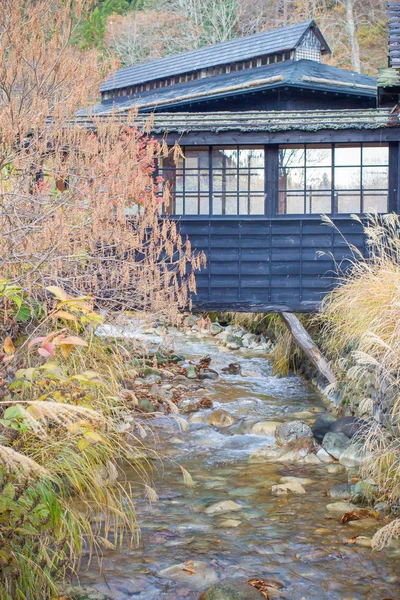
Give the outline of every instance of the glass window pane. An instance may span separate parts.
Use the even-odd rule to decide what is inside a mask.
[[[212,160],[213,168],[219,168],[217,169],[226,168],[232,168],[237,167],[238,155],[237,149],[233,148],[228,148],[220,147],[222,148],[215,147],[217,148],[213,148],[212,155]]]
[[[207,195],[202,195],[200,198],[200,214],[209,214],[209,196]]]
[[[361,213],[361,200],[359,192],[338,192],[337,197],[338,209],[338,213]]]
[[[279,181],[280,185],[280,189],[297,190],[304,189],[305,177],[305,169],[294,168],[292,169],[281,169]]]
[[[304,146],[300,145],[298,146],[294,146],[280,147],[279,152],[279,166],[284,168],[285,167],[303,167],[305,164],[305,150]]]
[[[239,190],[242,191],[247,190],[260,191],[264,191],[264,169],[257,169],[250,171],[239,171]]]
[[[239,197],[239,214],[243,215],[248,214],[249,214],[249,210],[250,198],[248,195],[244,195]]]
[[[239,148],[239,160],[238,164],[239,168],[249,168],[264,167],[264,149],[260,148],[255,148],[247,149]]]
[[[331,168],[308,168],[306,171],[306,186],[307,190],[312,189],[322,189],[326,190],[331,189]]]
[[[326,146],[307,146],[306,151],[306,166],[331,166],[332,162],[332,148],[328,145]]]
[[[192,214],[198,214],[198,197],[196,196],[185,194],[185,214],[189,215]]]
[[[331,213],[331,194],[310,193],[306,192],[306,209],[307,213],[312,214],[324,214]]]
[[[388,194],[377,194],[365,194],[363,200],[363,212],[367,213],[369,212],[388,213]]]
[[[335,169],[335,189],[359,189],[361,186],[361,169],[358,167],[339,167]]]
[[[256,215],[260,215],[264,214],[265,210],[264,201],[264,195],[260,196],[255,196],[253,195],[250,199],[250,214]]]
[[[188,192],[193,191],[197,191],[199,186],[199,178],[197,174],[196,175],[192,175],[186,174],[185,179],[185,191]]]
[[[222,197],[219,195],[213,195],[212,208],[212,214],[217,215],[221,215],[222,213]]]
[[[232,192],[237,190],[237,172],[232,170],[227,171],[214,171],[213,176],[213,189],[216,191],[232,191]]]
[[[238,208],[237,204],[238,204],[237,200],[237,195],[233,195],[235,196],[227,196],[225,199],[225,213],[223,214],[230,215],[234,215],[238,214]]]
[[[367,167],[363,169],[363,188],[378,189],[388,189],[388,178],[389,174],[388,171],[388,167]]]
[[[177,196],[175,202],[175,214],[183,214],[183,200],[182,196]]]
[[[363,145],[363,165],[388,165],[389,157],[389,150],[388,146],[383,146]]]
[[[355,166],[361,164],[361,145],[352,145],[338,144],[335,148],[335,166]]]
[[[298,193],[280,192],[279,197],[279,214],[304,214],[304,193]]]
[[[185,162],[185,169],[193,169],[208,168],[208,149],[199,148],[193,149],[184,148]]]

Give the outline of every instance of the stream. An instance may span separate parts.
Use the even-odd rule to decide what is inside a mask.
[[[185,432],[173,418],[160,415],[140,421],[151,431],[143,443],[160,453],[162,461],[154,462],[154,485],[160,500],[151,503],[145,496],[143,485],[133,471],[125,473],[132,486],[142,536],[136,549],[105,550],[101,572],[95,562],[79,573],[79,584],[94,587],[112,600],[197,600],[203,590],[214,583],[213,577],[236,579],[243,582],[255,577],[272,582],[271,597],[293,600],[398,600],[400,596],[399,548],[374,553],[371,548],[345,543],[347,539],[360,535],[371,537],[382,524],[371,518],[341,525],[340,514],[327,512],[326,505],[333,500],[325,495],[333,485],[348,483],[348,472],[329,473],[326,464],[317,464],[268,462],[253,455],[268,444],[268,438],[248,433],[255,423],[268,420],[284,421],[299,418],[296,413],[307,411],[317,414],[327,409],[326,402],[314,387],[297,377],[278,378],[272,374],[272,367],[263,354],[248,350],[227,351],[209,337],[202,339],[180,333],[169,341],[176,351],[195,361],[206,354],[212,357],[211,367],[220,374],[218,381],[194,381],[185,395],[189,401],[211,398],[214,407],[181,417],[189,420],[189,426]],[[306,494],[273,495],[271,488],[283,478],[292,476],[311,480],[304,484]],[[222,429],[211,427],[206,422],[213,411],[222,408],[235,418],[235,425]],[[214,503],[229,500],[239,505],[234,511],[215,515],[204,513],[205,509]],[[162,570],[186,561],[188,568],[177,582],[159,574]],[[205,586],[199,586],[192,560],[207,563],[210,582]],[[239,363],[247,376],[230,375],[220,371],[233,361]],[[195,483],[194,487],[185,486],[179,464],[189,472]],[[151,344],[159,344],[162,338],[146,336]]]

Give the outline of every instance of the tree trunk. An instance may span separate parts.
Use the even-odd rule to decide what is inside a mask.
[[[356,28],[354,12],[354,8],[355,0],[342,0],[342,5],[344,6],[346,13],[346,25],[348,32],[351,45],[351,56],[352,66],[353,70],[359,73],[361,72],[361,67],[360,52],[358,40],[356,34]]]
[[[309,334],[300,322],[298,318],[292,313],[282,312],[281,314],[283,319],[293,336],[298,345],[299,345],[306,355],[331,385],[337,382],[336,378],[329,364],[316,345]]]

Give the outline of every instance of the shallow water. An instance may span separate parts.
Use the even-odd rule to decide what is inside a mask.
[[[212,398],[214,409],[201,411],[202,419],[218,408],[223,408],[236,418],[236,423],[228,429],[218,431],[204,423],[191,423],[187,431],[182,431],[173,419],[161,416],[144,422],[153,430],[144,443],[159,451],[164,457],[162,463],[154,463],[154,482],[160,500],[152,505],[145,499],[143,487],[132,472],[127,472],[127,479],[134,484],[134,495],[141,532],[139,548],[105,552],[102,573],[93,565],[80,573],[80,583],[92,585],[115,600],[197,600],[200,594],[192,585],[175,583],[158,575],[160,570],[182,562],[199,559],[214,568],[220,578],[237,578],[245,581],[253,577],[280,582],[284,597],[293,600],[379,600],[400,598],[399,556],[396,550],[377,553],[368,548],[344,544],[345,540],[357,535],[371,536],[379,526],[378,522],[341,525],[340,515],[327,513],[326,506],[331,501],[324,493],[335,484],[347,483],[348,473],[329,474],[325,465],[271,463],[249,457],[252,453],[268,444],[268,438],[249,434],[250,427],[258,421],[289,419],[291,412],[324,409],[324,402],[317,391],[297,377],[279,378],[272,375],[271,365],[264,356],[246,351],[225,352],[211,340],[180,336],[174,340],[175,350],[195,359],[208,354],[212,357],[211,367],[220,373],[220,380],[197,383],[187,394],[188,399]],[[307,493],[303,495],[274,496],[270,488],[281,476],[309,477],[313,482],[305,486]],[[223,500],[233,500],[243,507],[237,512],[215,516],[204,514],[204,507]],[[251,377],[224,375],[220,369],[232,362],[240,362],[243,370],[255,372]],[[179,464],[188,470],[195,481],[193,489],[184,485]],[[240,520],[240,526],[229,528],[222,525],[228,519]]]

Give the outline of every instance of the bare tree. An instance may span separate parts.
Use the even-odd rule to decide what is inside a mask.
[[[339,4],[344,7],[345,13],[345,25],[346,27],[351,50],[351,62],[353,70],[357,72],[361,72],[360,48],[356,32],[356,23],[355,8],[356,0],[339,0]]]

